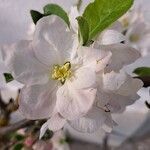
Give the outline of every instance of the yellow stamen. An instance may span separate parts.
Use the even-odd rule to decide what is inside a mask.
[[[59,65],[54,65],[54,67],[52,73],[52,77],[51,75],[52,79],[57,80],[59,80],[63,85],[65,83],[66,79],[70,78],[72,74],[71,69],[71,63],[70,62],[66,62],[65,64],[61,66]]]

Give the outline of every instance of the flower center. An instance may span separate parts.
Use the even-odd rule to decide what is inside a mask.
[[[52,79],[57,80],[61,82],[63,85],[65,83],[66,79],[69,79],[70,78],[72,74],[71,69],[71,63],[69,62],[64,63],[66,64],[59,66],[61,65],[54,65],[52,72],[52,77],[51,75]]]
[[[140,39],[139,35],[135,34],[132,34],[130,37],[130,41],[133,42],[138,42]]]

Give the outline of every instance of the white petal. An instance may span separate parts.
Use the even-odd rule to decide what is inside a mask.
[[[83,65],[94,68],[95,67],[96,72],[97,72],[105,68],[109,61],[111,56],[111,52],[103,50],[104,49],[95,49],[87,47],[81,47],[78,51],[78,56],[82,58],[83,60]]]
[[[80,132],[83,132],[92,133],[96,131],[105,123],[106,117],[105,112],[100,109],[96,108],[98,107],[93,107],[87,114],[87,115],[83,117],[76,120],[70,121],[69,122],[70,125],[75,129]]]
[[[10,55],[5,61],[6,64],[10,70],[10,71],[15,79],[22,83],[30,85],[37,84],[43,84],[47,82],[48,82],[48,78],[49,68],[38,61],[34,55],[34,53],[32,49],[32,46],[30,41],[21,41],[21,42],[13,46],[12,51],[10,51]]]
[[[78,69],[77,69],[73,75],[73,77],[69,80],[72,80],[68,82],[70,83],[71,81],[71,83],[76,89],[80,89],[94,87],[96,83],[96,77],[95,70],[92,69],[94,68],[82,67]]]
[[[48,66],[50,66],[55,64],[66,63],[63,61],[69,61],[65,59],[68,59],[70,56],[70,52],[73,45],[73,41],[72,32],[71,32],[67,30],[67,26],[65,22],[57,16],[51,15],[52,16],[44,17],[39,20],[36,26],[35,35],[33,41],[33,43],[35,54],[40,61]]]
[[[111,61],[107,67],[106,67],[105,71],[108,72],[113,71],[111,70],[115,71],[118,71],[124,67],[125,66],[129,64],[131,64],[137,60],[140,56],[140,53],[135,49],[128,46],[124,44],[114,44],[116,45],[106,46],[104,47],[106,48],[102,47],[107,51],[111,51],[112,53]]]
[[[135,92],[133,96],[127,96],[121,95],[116,92],[117,93],[111,92],[106,92],[102,90],[98,90],[97,95],[97,105],[101,108],[105,110],[110,110],[111,113],[120,113],[124,111],[126,107],[127,106],[133,104],[137,99],[138,101],[139,97]]]
[[[71,25],[73,29],[77,34],[78,31],[78,24],[76,19],[79,15],[80,17],[80,15],[76,6],[75,6],[71,7],[71,9],[69,15]]]
[[[3,74],[0,74],[0,90],[6,89],[6,82],[5,78]]]
[[[61,116],[58,112],[57,114],[53,115],[48,121],[48,128],[54,132],[55,132],[63,128],[63,127],[66,123],[66,120],[62,117]]]
[[[7,88],[10,90],[18,90],[23,88],[25,86],[19,82],[15,80],[12,81],[7,83]]]
[[[128,96],[132,96],[136,95],[139,90],[143,87],[143,82],[142,81],[138,79],[134,79],[128,75],[126,80],[124,84],[123,83],[119,89],[118,89],[117,93],[121,95]]]
[[[124,29],[122,25],[119,21],[114,22],[112,25],[111,25],[109,29],[112,30],[113,30],[117,31],[121,33]]]
[[[40,130],[40,134],[39,139],[41,139],[44,135],[48,128],[48,122],[45,122],[42,126]]]
[[[88,89],[76,89],[72,86],[74,85],[66,85],[66,84],[64,85],[58,89],[57,94],[57,101],[56,106],[58,111],[63,117],[69,119],[67,120],[72,120],[77,118],[86,114],[92,106],[94,102],[96,94],[96,90],[92,88]]]
[[[115,91],[119,89],[120,87],[125,81],[127,77],[126,73],[123,72],[123,71],[119,73],[115,73],[113,70],[112,72],[104,74],[103,75],[103,87],[105,91]]]
[[[109,45],[119,43],[125,40],[125,36],[117,31],[113,30],[107,30],[103,32],[97,40],[97,42],[101,45]]]
[[[43,85],[34,85],[29,87],[25,87],[21,90],[19,104],[19,109],[20,111],[26,118],[36,120],[34,119],[38,119],[49,118],[51,116],[55,106],[56,98],[56,91],[55,84],[51,83]]]

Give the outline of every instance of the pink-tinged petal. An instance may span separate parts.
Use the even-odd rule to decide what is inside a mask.
[[[16,44],[15,45],[11,47],[10,55],[7,58],[6,56],[5,62],[9,69],[15,79],[24,84],[32,85],[37,84],[44,84],[48,82],[48,80],[49,68],[38,61],[35,56],[33,51],[31,42],[29,41],[21,41],[20,43]]]
[[[34,38],[33,40],[34,50],[36,56],[40,61],[48,66],[54,65],[55,63],[57,64],[64,63],[65,60],[69,58],[71,49],[73,45],[73,39],[72,35],[73,35],[71,31],[67,29],[67,25],[61,18],[54,15],[50,15],[52,16],[44,17],[39,20],[36,26]]]
[[[131,96],[131,97],[135,95],[137,95],[137,93],[143,86],[143,82],[141,80],[132,78],[132,77],[128,75],[126,80],[117,91],[118,94],[125,96]]]
[[[91,88],[85,89],[75,89],[72,84],[68,85],[64,84],[66,85],[64,85],[58,89],[57,94],[57,99],[56,106],[59,113],[65,118],[69,120],[72,120],[82,116],[86,114],[91,108],[94,102],[96,94],[96,89]]]
[[[136,94],[137,94],[138,90],[143,87],[143,83],[142,81],[138,79],[134,79],[134,78],[127,74],[123,71],[118,72],[120,73],[115,73],[113,70],[112,72],[104,74],[103,75],[103,89],[107,92],[111,92],[119,94],[123,96],[132,96]]]
[[[80,89],[89,88],[95,86],[96,82],[96,77],[95,70],[92,68],[84,67],[80,67],[82,68],[77,69],[74,73],[70,80],[71,81],[65,81],[73,85],[75,87],[73,88]]]
[[[137,99],[138,101],[139,97],[136,93],[132,96],[124,96],[116,93],[110,92],[106,92],[102,90],[98,90],[97,95],[97,99],[96,97],[97,103],[97,105],[101,108],[106,111],[110,111],[112,113],[120,113],[124,111],[126,107],[127,106],[133,104]]]
[[[93,107],[85,116],[75,120],[71,121],[69,121],[69,124],[75,129],[80,132],[91,133],[95,132],[96,131],[104,124],[107,117],[105,112],[97,107]]]
[[[111,61],[107,67],[106,67],[105,71],[108,72],[113,71],[111,70],[115,71],[119,71],[121,69],[125,66],[131,64],[137,60],[141,56],[139,52],[135,49],[124,44],[113,44],[115,45],[108,46],[104,46],[103,49],[105,49],[107,51],[111,51],[112,53]]]
[[[104,69],[109,62],[109,61],[111,57],[111,52],[101,49],[95,49],[87,47],[81,47],[78,51],[78,56],[82,58],[83,60],[83,65],[86,66],[90,67],[95,68],[96,73],[97,72]]]
[[[54,83],[53,82],[43,85],[35,85],[27,87],[25,87],[21,90],[19,102],[19,109],[20,111],[26,118],[36,120],[34,119],[39,119],[48,118],[51,116],[55,106],[56,100],[56,90],[57,90]]]
[[[113,30],[107,30],[103,32],[97,40],[97,42],[101,45],[109,45],[119,43],[123,41],[125,41],[125,36],[117,31]]]
[[[57,113],[51,117],[47,122],[48,124],[48,128],[54,132],[55,132],[63,128],[66,123],[66,119],[65,119],[58,113]]]
[[[115,91],[119,89],[120,87],[125,81],[127,77],[126,73],[122,71],[123,72],[117,73],[113,71],[112,72],[104,74],[103,75],[103,87],[105,91]]]

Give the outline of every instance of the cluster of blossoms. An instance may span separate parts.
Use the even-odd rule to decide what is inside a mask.
[[[117,22],[111,27],[100,34],[90,46],[82,46],[78,40],[77,30],[78,30],[75,19],[76,14],[70,12],[70,19],[71,25],[70,30],[62,19],[54,15],[44,17],[37,22],[34,34],[32,41],[22,41],[9,47],[9,54],[4,47],[1,50],[3,54],[3,60],[9,71],[13,75],[14,79],[24,84],[24,88],[21,90],[19,104],[19,110],[27,119],[48,119],[46,123],[42,126],[40,137],[42,137],[47,129],[49,129],[55,132],[63,128],[66,123],[70,124],[72,127],[81,132],[87,132],[91,133],[101,128],[102,128],[108,132],[117,124],[112,118],[111,114],[123,112],[125,108],[139,98],[137,92],[143,85],[142,81],[133,78],[122,70],[123,67],[132,63],[140,57],[140,53],[135,49],[125,44],[120,43],[126,39],[122,34],[115,30],[114,30],[118,24]],[[74,11],[77,8],[73,8]]]
[[[149,15],[147,10],[143,8],[141,3],[137,3],[137,5],[136,5],[127,13],[119,20],[122,25],[122,31],[125,35],[126,37],[126,41],[124,42],[130,45],[140,51],[140,52],[142,56],[146,56],[150,54],[150,25],[148,17]]]

